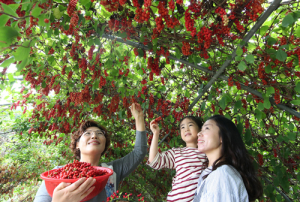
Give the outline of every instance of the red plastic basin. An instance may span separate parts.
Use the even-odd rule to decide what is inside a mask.
[[[93,166],[95,169],[105,171],[108,173],[102,176],[92,177],[96,179],[96,181],[93,186],[95,186],[94,190],[86,197],[81,201],[87,201],[93,198],[101,192],[104,188],[108,180],[109,176],[110,176],[113,174],[113,170],[105,167]],[[79,179],[59,179],[51,178],[47,177],[49,171],[47,171],[43,173],[39,176],[45,181],[45,183],[47,191],[51,197],[53,196],[53,192],[54,190],[61,182],[72,183],[76,182]],[[58,169],[54,169],[50,171],[54,171]]]

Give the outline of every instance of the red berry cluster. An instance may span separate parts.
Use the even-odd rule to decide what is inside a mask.
[[[88,56],[89,60],[92,60],[93,54],[93,50],[94,52],[95,47],[93,44],[88,52]]]
[[[156,57],[154,60],[153,57],[149,57],[148,59],[147,66],[148,69],[151,69],[151,72],[156,74],[157,76],[160,75],[161,69],[159,67],[159,57]],[[151,74],[150,77],[151,79]]]
[[[134,50],[135,57],[136,56],[138,56],[139,55],[138,50],[137,48],[132,49]]]
[[[185,12],[185,26],[187,31],[191,31],[191,36],[194,37],[197,33],[195,26],[194,28],[195,20],[191,18],[190,8],[189,10],[188,8]]]
[[[119,4],[118,0],[101,0],[100,3],[100,4],[104,6],[107,11],[112,12],[117,11],[119,6]]]
[[[161,77],[161,81],[163,85],[165,85],[164,78],[165,77]]]
[[[70,0],[67,10],[68,15],[71,17],[76,7],[76,5],[78,1],[79,0]]]
[[[79,162],[78,160],[74,160],[74,162],[72,163],[68,163],[68,164],[61,168],[56,169],[52,171],[52,170],[48,172],[48,176],[49,178],[64,179],[75,179],[85,177],[94,177],[101,176],[107,174],[105,171],[96,169],[89,163],[83,162]]]
[[[168,4],[169,4],[169,9],[173,11],[174,11],[175,7],[175,5],[174,0],[170,0]]]
[[[263,155],[261,154],[256,155],[258,156],[258,160],[261,167],[262,166],[264,162],[263,159]]]
[[[228,80],[228,85],[232,87],[234,84],[233,77],[231,75]]]
[[[181,42],[183,43],[182,50],[183,55],[187,55],[186,56],[193,54],[192,53],[190,50],[190,46],[189,42]]]
[[[128,1],[126,0],[119,0],[119,4],[122,6]]]
[[[280,103],[280,93],[279,89],[275,88],[275,96],[274,94],[275,103],[278,104]]]
[[[104,85],[105,87],[106,82],[106,79],[102,76],[101,75],[100,80],[99,86],[100,90]]]
[[[72,15],[70,22],[70,27],[72,25],[74,27],[78,25],[79,17],[77,13],[78,12],[74,12]]]

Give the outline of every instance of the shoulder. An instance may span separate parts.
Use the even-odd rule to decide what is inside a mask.
[[[207,178],[207,183],[210,183],[224,185],[232,184],[238,186],[241,184],[243,184],[243,180],[241,176],[235,168],[229,165],[224,165],[211,172]]]
[[[215,177],[230,178],[234,177],[235,178],[241,178],[240,174],[238,172],[233,166],[228,165],[224,165],[218,168],[209,175],[211,175]]]

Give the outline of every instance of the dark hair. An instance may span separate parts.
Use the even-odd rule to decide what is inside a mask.
[[[79,141],[82,134],[90,127],[96,127],[104,131],[105,131],[104,135],[106,139],[105,149],[104,150],[101,155],[101,156],[106,152],[110,145],[110,136],[108,133],[107,129],[103,126],[99,124],[95,121],[91,120],[88,120],[82,123],[81,124],[78,130],[74,132],[73,133],[71,136],[71,141],[70,148],[71,150],[74,154],[76,159],[80,160],[80,149],[79,151],[76,147],[77,142]]]
[[[194,121],[199,128],[201,130],[203,123],[202,119],[199,118],[194,116],[187,116],[183,117],[180,121],[179,126],[179,131],[180,129],[180,125],[184,119],[190,119]]]
[[[225,117],[220,115],[214,115],[207,120],[214,120],[219,129],[219,135],[222,140],[221,157],[214,162],[212,167],[212,171],[216,170],[219,167],[223,165],[230,165],[234,167],[241,175],[249,196],[249,201],[253,201],[261,197],[263,193],[263,189],[260,181],[258,180],[252,161],[244,144],[240,134],[237,128],[233,122]],[[207,175],[203,178],[205,178],[209,175]]]

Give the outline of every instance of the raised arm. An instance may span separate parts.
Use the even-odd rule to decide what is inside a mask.
[[[155,121],[154,119],[150,124],[150,128],[153,134],[152,140],[149,153],[149,157],[148,162],[151,163],[153,162],[158,152],[158,144],[159,134],[160,130],[158,125]]]
[[[138,110],[141,108],[138,104],[133,104],[131,107],[131,111],[134,117],[135,117],[136,125],[136,139],[135,143],[134,150],[122,158],[109,163],[107,164],[109,165],[113,165],[113,168],[117,175],[117,186],[119,185],[120,181],[121,181],[127,176],[143,161],[145,156],[147,152],[147,141],[145,127],[144,119],[144,115],[142,110]]]

